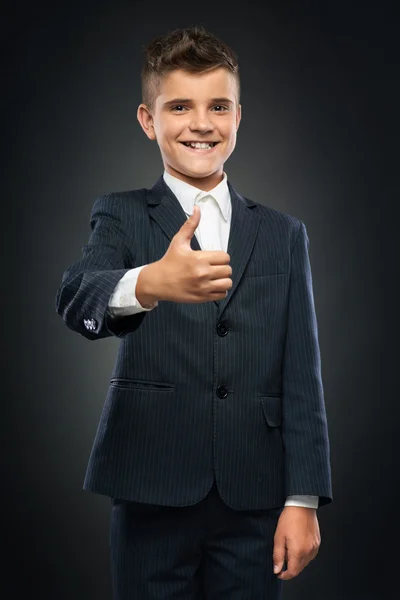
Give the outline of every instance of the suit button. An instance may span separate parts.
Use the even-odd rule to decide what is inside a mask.
[[[226,324],[224,323],[218,323],[217,327],[217,331],[218,335],[222,337],[227,335],[228,331],[228,328]]]
[[[228,391],[226,387],[224,386],[218,386],[216,392],[218,397],[221,398],[226,398],[228,394]]]
[[[97,323],[96,319],[90,318],[92,319],[84,319],[84,325],[86,329],[92,331],[96,329],[97,327]]]

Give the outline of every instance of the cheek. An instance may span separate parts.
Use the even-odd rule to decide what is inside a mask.
[[[228,123],[226,123],[224,127],[221,130],[222,133],[227,140],[234,141],[236,138],[236,133],[237,135],[236,128],[236,122],[233,120]]]
[[[157,134],[164,143],[170,138],[173,137],[176,127],[166,119],[160,119],[158,123],[157,124]]]
[[[229,131],[226,135],[227,145],[231,148],[235,146],[236,142],[236,131]]]
[[[165,126],[162,133],[164,139],[166,144],[167,143],[171,145],[171,146],[176,145],[177,141],[177,140],[181,135],[182,127],[178,127],[175,123],[174,125],[170,125],[169,127]]]

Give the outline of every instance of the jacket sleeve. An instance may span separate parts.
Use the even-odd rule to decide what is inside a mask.
[[[330,455],[326,412],[325,408],[317,324],[314,302],[310,262],[308,253],[309,241],[304,223],[300,221],[298,233],[291,254],[291,262],[287,330],[283,362],[282,400],[283,406],[282,434],[285,448],[285,496],[302,494],[319,496],[319,507],[332,502]]]
[[[107,309],[109,300],[118,282],[134,265],[134,258],[131,254],[126,242],[126,201],[116,194],[110,194],[96,198],[90,216],[90,226],[92,230],[88,243],[82,248],[82,257],[64,272],[56,297],[56,311],[62,318],[67,327],[91,340],[114,336],[122,338],[139,327],[147,312],[145,311],[132,315],[120,317],[112,316]]]

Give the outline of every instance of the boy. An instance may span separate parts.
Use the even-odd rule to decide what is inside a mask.
[[[227,45],[200,26],[173,31],[149,43],[142,72],[142,101],[136,115],[147,137],[158,143],[165,171],[153,187],[108,194],[95,200],[91,216],[92,233],[80,260],[67,269],[57,294],[56,307],[68,327],[92,340],[114,335],[122,339],[85,477],[84,489],[110,496],[112,503],[110,536],[113,591],[116,600],[188,599],[275,600],[281,597],[283,581],[296,576],[316,555],[321,543],[316,508],[332,501],[329,446],[306,228],[298,219],[243,197],[235,191],[222,167],[234,150],[241,112],[237,57]]]

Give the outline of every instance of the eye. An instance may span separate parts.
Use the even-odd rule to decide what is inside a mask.
[[[182,108],[187,108],[182,105],[176,105],[174,106],[173,106],[169,109],[172,111],[183,112],[182,110],[176,110]],[[212,108],[221,108],[225,110],[225,111],[229,111],[229,107],[228,107],[224,105],[217,105]],[[223,112],[223,110],[219,110],[216,112]]]

